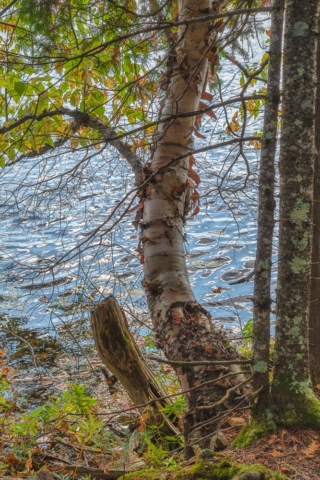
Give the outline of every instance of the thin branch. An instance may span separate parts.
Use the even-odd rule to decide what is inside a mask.
[[[91,55],[99,53],[109,46],[136,36],[145,34],[151,32],[159,31],[170,28],[173,28],[185,25],[189,25],[211,21],[223,18],[246,14],[266,13],[272,11],[272,7],[259,7],[261,8],[238,9],[217,14],[210,14],[176,22],[167,22],[154,24],[149,27],[125,34],[92,48],[81,54],[69,57],[63,57],[35,56],[31,57],[26,55],[19,55],[22,57],[32,60],[39,60],[46,59],[50,60],[50,63],[56,62],[67,61],[82,59]]]
[[[203,361],[185,361],[175,360],[177,361],[166,360],[156,356],[151,355],[147,355],[147,358],[157,361],[157,362],[172,365],[180,366],[184,366],[213,365],[222,365],[245,364],[252,364],[252,360],[225,360]]]
[[[3,15],[16,3],[17,3],[17,0],[12,0],[9,4],[0,11],[0,17],[1,19]]]

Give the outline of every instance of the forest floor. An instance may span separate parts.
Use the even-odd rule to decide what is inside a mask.
[[[150,438],[155,433],[146,427],[147,415],[141,416],[119,384],[110,385],[99,369],[101,363],[90,343],[86,343],[92,332],[86,329],[82,333],[82,348],[86,348],[86,356],[81,352],[75,355],[62,348],[56,349],[57,345],[48,337],[39,341],[31,336],[25,339],[33,346],[33,355],[29,347],[15,337],[9,336],[4,343],[4,347],[0,352],[0,465],[0,477],[30,477],[42,467],[56,473],[57,480],[70,480],[75,473],[86,477],[103,479],[117,478],[125,472],[142,468],[155,473],[154,479],[163,478],[174,479],[174,471],[183,464],[182,445],[178,440],[177,448],[169,453],[161,444],[154,445]],[[209,462],[229,461],[234,464],[247,466],[259,464],[282,476],[273,478],[288,478],[294,480],[309,480],[320,479],[320,434],[311,428],[281,428],[265,436],[251,445],[243,448],[234,447],[232,443],[247,420],[247,412],[237,412],[224,420],[221,430],[227,438],[227,446],[224,450],[214,453]],[[176,393],[175,412],[178,416],[183,412],[184,402],[179,393],[179,387],[170,367],[153,364],[153,370],[169,394]],[[197,457],[188,462],[193,464],[201,458],[201,449],[196,449]],[[41,369],[33,364],[32,355],[41,360]],[[137,478],[143,480],[143,476],[137,472]],[[1,398],[8,405],[1,404]]]
[[[320,436],[318,432],[310,428],[295,427],[289,428],[280,428],[276,431],[265,436],[247,447],[237,448],[232,446],[232,442],[238,433],[241,427],[231,427],[230,429],[224,432],[230,443],[230,447],[219,454],[229,460],[235,462],[239,462],[246,465],[257,464],[261,464],[273,471],[285,474],[288,478],[296,480],[309,480],[320,479]]]

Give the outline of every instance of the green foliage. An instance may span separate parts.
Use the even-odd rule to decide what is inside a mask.
[[[2,426],[8,435],[14,440],[12,450],[17,458],[24,462],[31,456],[33,451],[37,444],[37,439],[40,437],[55,439],[74,445],[78,448],[84,448],[88,446],[98,448],[102,453],[104,449],[109,449],[113,434],[109,434],[105,431],[103,423],[101,419],[96,413],[96,408],[97,400],[87,395],[85,386],[75,383],[69,385],[68,389],[57,397],[50,400],[32,411],[17,418],[17,415],[2,417]]]
[[[6,381],[1,379],[1,376],[0,379],[0,412],[1,412],[9,408],[10,406],[6,399],[6,398],[2,395],[7,393],[9,389],[9,385]]]
[[[60,3],[55,0],[22,0],[21,3],[20,12],[21,18],[29,24],[33,26],[35,32],[40,33],[44,31],[49,31],[53,17],[55,8]]]
[[[161,412],[165,414],[166,417],[170,418],[175,417],[176,419],[182,415],[183,415],[186,410],[186,400],[184,396],[180,395],[171,403],[161,408]]]

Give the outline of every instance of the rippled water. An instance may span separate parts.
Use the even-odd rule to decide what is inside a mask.
[[[126,308],[142,316],[148,314],[141,285],[142,271],[137,251],[138,233],[131,224],[135,214],[125,216],[110,233],[90,239],[90,232],[102,224],[126,191],[133,186],[133,175],[124,160],[118,159],[112,148],[108,148],[90,159],[83,159],[75,175],[68,180],[61,174],[71,169],[81,159],[73,152],[62,152],[57,157],[42,159],[30,159],[5,170],[1,179],[2,189],[0,195],[2,216],[0,222],[0,269],[2,280],[0,291],[1,299],[0,314],[5,318],[17,318],[28,328],[51,328],[55,325],[88,317],[91,304],[112,292]],[[218,149],[197,157],[197,169],[202,181],[198,189],[201,197],[200,214],[188,220],[186,227],[188,268],[192,284],[198,300],[211,312],[213,318],[236,331],[252,314],[252,282],[229,285],[252,271],[255,257],[257,227],[256,223],[257,201],[257,164],[259,153],[255,148],[246,146],[245,151],[252,172],[245,189],[241,189],[247,174],[244,161],[240,158],[228,173],[229,168],[236,157],[237,147]],[[202,130],[208,139],[198,141],[196,148],[207,145],[209,141],[223,141],[226,137],[224,111],[218,110],[218,122],[204,124]],[[87,239],[91,242],[78,256],[68,258],[52,272],[43,272],[48,262],[57,259]],[[221,73],[229,96],[231,88],[226,85],[237,72],[236,67],[229,64]],[[248,123],[247,135],[262,128],[252,119]],[[225,172],[226,180],[220,193],[217,187]],[[229,120],[236,108],[229,107]],[[102,231],[113,224],[109,220]],[[221,287],[221,293],[213,293],[217,287]],[[56,188],[60,183],[64,188],[60,191]],[[236,89],[230,94],[237,95]]]

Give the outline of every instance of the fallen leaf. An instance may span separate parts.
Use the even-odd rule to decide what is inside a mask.
[[[30,457],[25,464],[25,467],[28,472],[32,469],[32,458]]]
[[[9,464],[10,465],[12,466],[18,463],[19,463],[19,459],[12,453],[9,453],[7,457],[7,460],[6,460]]]
[[[302,450],[302,454],[303,453],[308,457],[313,457],[315,453],[319,450],[320,446],[317,442],[313,440],[310,445],[306,448]]]
[[[275,451],[271,452],[271,456],[275,458],[279,458],[285,456],[283,455],[287,455],[284,453],[279,451],[273,450]]]
[[[277,435],[275,434],[273,435],[269,438],[268,443],[269,445],[273,443],[275,443],[273,442],[277,439]]]
[[[213,289],[213,292],[216,293],[221,293],[222,289],[222,287],[217,287]]]
[[[209,354],[213,354],[213,350],[210,348],[204,348],[204,351]]]
[[[282,430],[281,433],[280,437],[281,437],[280,441],[281,445],[284,445],[284,438],[287,432],[286,430]]]
[[[241,417],[231,417],[228,421],[228,422],[230,425],[231,426],[237,426],[244,425],[245,423],[245,419]]]
[[[282,467],[280,465],[279,469],[281,473],[285,474],[289,474],[293,472],[293,470],[288,468]]]

